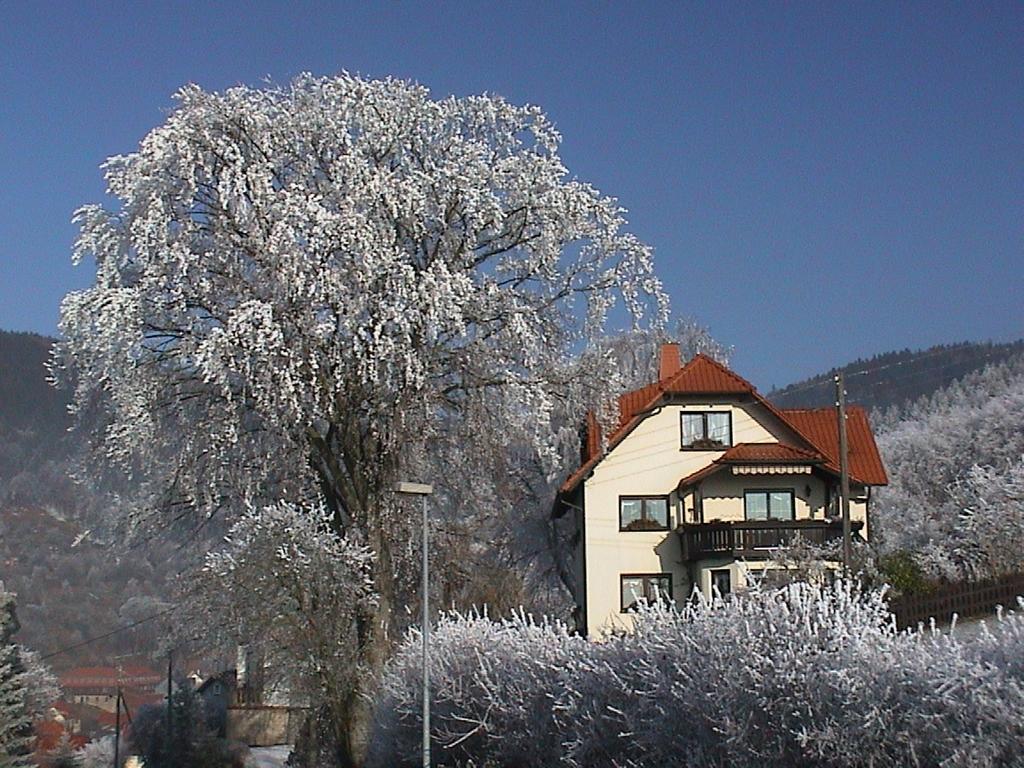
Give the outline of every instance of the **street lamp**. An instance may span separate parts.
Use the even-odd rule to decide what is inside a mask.
[[[429,660],[428,656],[430,623],[428,608],[429,584],[428,553],[428,510],[427,497],[434,492],[430,484],[407,482],[399,482],[395,484],[395,492],[400,494],[420,496],[422,501],[422,605],[423,609],[422,628],[422,661],[423,713],[422,762],[423,768],[431,768],[430,748],[430,710],[429,687]]]

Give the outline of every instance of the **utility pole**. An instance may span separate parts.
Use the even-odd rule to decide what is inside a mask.
[[[429,639],[430,627],[428,599],[429,595],[428,537],[429,529],[428,506],[428,497],[433,491],[432,486],[428,484],[405,482],[400,482],[395,484],[395,491],[400,494],[419,495],[422,501],[422,604],[423,608],[422,629],[422,668],[423,722],[422,745],[422,768],[431,768],[430,738],[429,654]]]
[[[848,464],[848,454],[845,380],[841,370],[835,377],[837,418],[838,424],[840,476],[841,480],[841,502],[843,537],[843,564],[845,577],[850,577],[852,554],[852,545],[850,511],[850,490]]]
[[[169,762],[171,761],[172,739],[173,726],[172,723],[172,682],[173,660],[173,651],[168,651],[167,686],[166,723],[166,755]]]
[[[115,706],[116,710],[115,721],[114,756],[113,768],[119,768],[120,761],[119,758],[119,746],[121,730],[121,719],[120,721],[122,693],[118,685]]]

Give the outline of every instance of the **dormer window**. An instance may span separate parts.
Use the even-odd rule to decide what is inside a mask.
[[[732,432],[731,411],[683,411],[681,415],[681,449],[686,450],[720,450],[732,446]]]

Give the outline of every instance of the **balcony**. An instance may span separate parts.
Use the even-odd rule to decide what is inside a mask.
[[[786,521],[763,520],[757,521],[713,522],[702,524],[684,524],[677,527],[684,560],[691,561],[710,557],[763,558],[768,556],[770,550],[791,544],[797,535],[812,544],[820,546],[842,538],[842,522],[829,520],[804,520]],[[855,533],[863,527],[862,521],[853,521],[850,526]]]

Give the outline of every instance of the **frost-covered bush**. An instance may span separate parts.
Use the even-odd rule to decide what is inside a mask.
[[[108,768],[114,764],[114,756],[115,752],[113,736],[106,736],[88,743],[74,753],[77,768]],[[120,755],[120,764],[124,764],[124,756]]]
[[[443,616],[431,634],[432,735],[437,745],[437,765],[492,764],[528,767],[549,765],[561,751],[560,736],[553,727],[555,692],[564,689],[563,675],[572,667],[571,658],[582,658],[592,649],[584,639],[570,634],[566,625],[519,614],[499,622],[483,616]],[[370,766],[420,765],[422,695],[422,634],[413,630],[382,679],[371,752]]]
[[[845,657],[857,643],[883,644],[893,633],[887,611],[879,595],[863,596],[846,585],[831,589],[795,584],[717,606],[699,602],[678,612],[651,606],[642,616],[635,633],[597,647],[588,664],[572,682],[559,722],[566,727],[575,724],[567,755],[570,765],[665,765],[686,756],[686,765],[799,765],[808,751],[822,748],[812,725],[835,706],[836,697],[826,684],[832,672],[846,668]]]
[[[334,534],[330,527],[331,512],[324,506],[281,503],[246,510],[232,527],[221,548],[208,553],[203,568],[184,583],[180,603],[188,618],[180,634],[190,638],[199,630],[207,643],[219,641],[223,645],[246,644],[263,654],[271,674],[270,683],[295,688],[292,693],[306,693],[316,703],[333,703],[353,688],[353,677],[362,669],[354,660],[358,639],[358,613],[365,603],[375,601],[370,573],[371,550],[352,539]]]
[[[778,590],[759,591],[722,603],[689,605],[678,611],[655,606],[643,609],[634,631],[595,644],[566,634],[564,627],[517,618],[497,623],[484,618],[448,617],[441,621],[432,646],[434,760],[436,765],[700,766],[1023,766],[1024,724],[1018,714],[1024,706],[1024,621],[1016,615],[1001,619],[968,644],[955,634],[898,633],[879,592],[865,594],[845,582],[829,587],[797,583]],[[419,755],[419,637],[411,635],[395,663],[387,671],[377,706],[374,765],[413,764]]]

